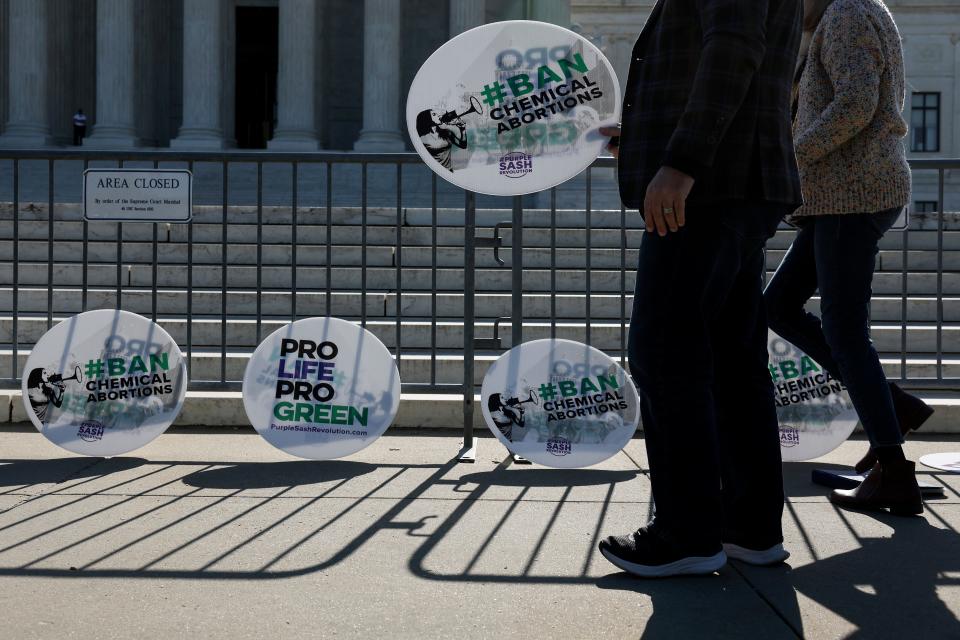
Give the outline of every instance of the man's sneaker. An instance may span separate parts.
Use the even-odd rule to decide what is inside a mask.
[[[701,575],[713,573],[726,564],[727,556],[723,550],[710,555],[687,552],[671,541],[652,524],[626,536],[610,536],[599,543],[599,550],[604,557],[617,567],[636,576],[652,578],[679,575]]]
[[[785,549],[782,543],[779,543],[766,549],[758,550],[740,546],[732,543],[724,543],[723,548],[728,557],[732,559],[741,561],[751,565],[764,566],[769,566],[781,563],[790,557],[790,553]]]

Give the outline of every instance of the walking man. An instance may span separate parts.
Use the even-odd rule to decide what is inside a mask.
[[[81,146],[84,138],[86,134],[87,118],[82,109],[78,108],[77,112],[73,115],[73,146]]]
[[[801,3],[796,0],[658,0],[635,46],[623,104],[622,128],[603,129],[619,162],[620,194],[626,206],[643,212],[647,231],[641,245],[629,340],[630,369],[639,390],[656,517],[633,534],[608,537],[599,544],[602,555],[622,570],[644,577],[710,573],[725,565],[728,556],[756,564],[774,564],[786,559],[781,526],[783,491],[777,419],[767,362],[767,327],[762,300],[763,248],[782,218],[802,203],[791,130],[791,88],[801,33]]]

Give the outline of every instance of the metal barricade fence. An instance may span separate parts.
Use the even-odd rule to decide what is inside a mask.
[[[611,173],[616,161],[602,157],[577,181],[576,209],[563,208],[571,186],[530,198],[495,199],[457,190],[432,174],[414,154],[37,150],[0,152],[0,291],[0,341],[4,342],[0,385],[15,388],[30,346],[59,318],[95,308],[123,308],[157,319],[187,352],[191,390],[238,390],[247,357],[265,336],[284,323],[309,316],[332,315],[360,323],[380,337],[398,360],[405,393],[446,393],[463,395],[465,439],[472,440],[473,398],[486,367],[503,350],[528,338],[563,337],[581,340],[625,360],[636,256],[643,230],[641,216],[618,205],[596,207],[595,175]],[[892,377],[918,388],[960,388],[953,334],[960,312],[953,241],[960,237],[943,214],[947,171],[960,169],[959,160],[912,161],[915,171],[936,171],[939,197],[935,225],[888,233],[880,259],[873,310],[880,346]],[[93,167],[185,167],[196,173],[195,215],[190,224],[85,221],[79,206],[82,169]],[[767,269],[774,268],[792,233],[785,227],[771,243]],[[509,340],[500,335],[500,324],[510,322]]]

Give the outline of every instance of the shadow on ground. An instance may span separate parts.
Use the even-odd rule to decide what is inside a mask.
[[[387,543],[403,549],[409,573],[425,580],[467,584],[587,585],[648,595],[653,610],[643,637],[690,636],[691,629],[719,635],[736,631],[736,616],[717,621],[716,608],[751,590],[785,623],[783,633],[805,635],[798,593],[852,623],[858,638],[897,637],[960,636],[960,625],[936,589],[960,586],[960,534],[932,509],[925,518],[905,519],[879,514],[876,518],[893,533],[889,537],[857,538],[857,548],[795,567],[758,568],[732,563],[714,577],[640,581],[611,569],[596,555],[596,541],[608,532],[611,510],[642,522],[651,505],[628,491],[632,482],[645,482],[639,470],[562,470],[500,466],[490,471],[469,472],[461,465],[373,464],[352,461],[251,463],[147,461],[135,458],[100,459],[64,458],[50,461],[6,460],[0,468],[0,487],[64,482],[65,491],[52,490],[23,507],[4,512],[0,525],[0,575],[13,576],[211,580],[273,580],[316,573],[347,561],[367,545],[385,544],[382,535],[401,535],[414,541],[409,549],[391,537]],[[809,469],[829,465],[789,465],[786,482],[793,497],[824,495],[827,490],[810,485]],[[97,543],[95,559],[71,569],[50,560]],[[179,555],[197,548],[213,558],[195,568],[170,568]],[[258,568],[243,564],[252,546],[265,555]],[[499,555],[509,545],[527,555],[505,563]],[[123,568],[124,553],[136,548],[141,565]],[[169,530],[190,525],[194,534],[172,536]],[[71,539],[71,527],[84,528],[83,538]],[[115,535],[136,526],[119,544]],[[571,542],[569,530],[575,530],[581,538]]]
[[[36,485],[61,483],[69,479],[102,477],[105,473],[133,469],[146,463],[146,460],[139,458],[102,458],[68,457],[64,458],[37,460],[0,460],[0,494],[5,493],[4,488],[14,487],[18,488]]]
[[[184,484],[198,488],[213,489],[230,489],[239,490],[289,487],[315,484],[339,480],[348,480],[371,472],[378,467],[372,464],[352,461],[334,460],[321,462],[313,461],[291,461],[262,463],[258,462],[243,463],[195,472],[181,479]]]
[[[794,568],[788,564],[760,569],[732,561],[721,573],[735,572],[742,576],[771,606],[797,637],[805,635],[797,594],[801,594],[851,623],[857,630],[846,638],[871,639],[889,637],[960,638],[960,623],[936,591],[937,587],[960,586],[960,535],[955,531],[936,528],[922,518],[901,518],[878,513],[877,518],[894,530],[890,538],[861,538],[859,548]],[[670,637],[685,629],[712,629],[719,636],[734,629],[722,629],[724,622],[697,603],[704,597],[723,598],[724,580],[711,578],[680,578],[647,581],[635,579],[624,573],[614,573],[599,579],[597,586],[603,589],[616,589],[646,594],[651,598],[653,614],[643,634],[644,638]]]

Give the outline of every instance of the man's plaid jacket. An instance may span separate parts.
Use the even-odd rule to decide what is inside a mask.
[[[800,205],[802,200],[791,130],[791,91],[801,34],[802,0],[658,0],[635,45],[624,97],[620,149],[619,176],[621,196],[627,207],[641,209],[647,186],[662,165],[670,166],[696,178],[688,202],[692,204],[748,199]]]

